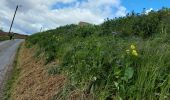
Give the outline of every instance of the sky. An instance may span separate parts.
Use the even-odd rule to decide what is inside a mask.
[[[169,7],[170,9],[170,0],[1,0],[0,7],[0,28],[3,28],[4,31],[8,31],[9,29],[16,6],[16,5],[20,5],[16,15],[16,17],[13,25],[12,32],[15,32],[25,34],[29,34],[29,35],[40,31],[41,27],[44,30],[53,29],[57,27],[69,24],[77,24],[81,21],[88,22],[94,24],[100,24],[107,18],[114,19],[112,18],[124,16],[129,12],[133,10],[138,13],[142,11],[144,7],[145,9],[146,7],[146,12],[148,12],[152,10],[157,10],[163,7]]]

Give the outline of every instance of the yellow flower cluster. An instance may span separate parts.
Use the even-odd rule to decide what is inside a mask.
[[[132,50],[132,55],[137,56],[138,56],[138,54],[136,50]]]
[[[131,52],[133,56],[138,56],[138,53],[137,53],[135,45],[131,44],[133,45],[130,46],[131,50],[126,50],[127,54],[130,54],[130,51],[133,51]]]
[[[136,49],[135,45],[131,44],[133,45],[130,46],[132,50]]]

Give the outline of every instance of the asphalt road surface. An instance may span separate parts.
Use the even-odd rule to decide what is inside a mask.
[[[16,39],[14,40],[9,40],[1,42],[0,43],[0,97],[1,97],[3,86],[4,81],[7,76],[8,76],[7,73],[12,67],[13,61],[14,61],[17,50],[21,42],[25,41],[20,39]]]

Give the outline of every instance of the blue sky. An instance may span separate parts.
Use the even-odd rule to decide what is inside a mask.
[[[67,3],[61,2],[55,3],[52,7],[52,9],[61,9],[70,7],[75,6],[77,2],[81,3],[89,1],[87,0],[78,0],[73,2]]]
[[[169,7],[170,9],[170,0],[119,0],[121,5],[126,9],[126,12],[130,12],[134,10],[135,12],[140,13],[143,11],[143,7],[144,8],[148,11],[154,10],[158,10],[162,8],[163,7]],[[55,4],[51,7],[52,10],[57,9],[61,9],[70,8],[76,6],[77,3],[81,4],[87,2],[91,1],[89,0],[90,1],[86,0],[74,0],[74,2],[67,3],[61,2],[59,2]],[[116,6],[113,6],[111,11],[109,12],[113,13],[105,17],[111,18],[114,18],[115,17],[114,14],[116,12],[117,8],[114,7]]]
[[[133,10],[138,13],[142,12],[143,8],[144,8],[148,9],[153,8],[153,10],[157,10],[162,8],[163,7],[170,7],[170,0],[121,0],[122,5],[126,8],[128,12],[133,11]],[[52,8],[53,9],[61,9],[74,6],[76,3],[77,2],[66,3],[60,2],[55,4],[54,4]],[[80,2],[86,2],[89,0],[77,0]],[[113,11],[115,10],[114,8]]]
[[[127,11],[131,11],[134,10],[134,11],[139,13],[140,12],[144,9],[143,8],[149,9],[152,8],[155,10],[160,9],[163,7],[170,7],[170,0],[121,0],[122,4],[127,10]]]

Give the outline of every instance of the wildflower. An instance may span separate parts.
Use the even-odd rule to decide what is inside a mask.
[[[126,53],[129,54],[130,52],[130,50],[126,50]]]
[[[138,56],[138,54],[136,50],[133,50],[132,53],[132,55],[137,56]]]
[[[93,77],[93,80],[96,81],[97,79],[97,77]]]
[[[131,47],[132,51],[133,50],[136,48],[135,45],[132,44]]]

